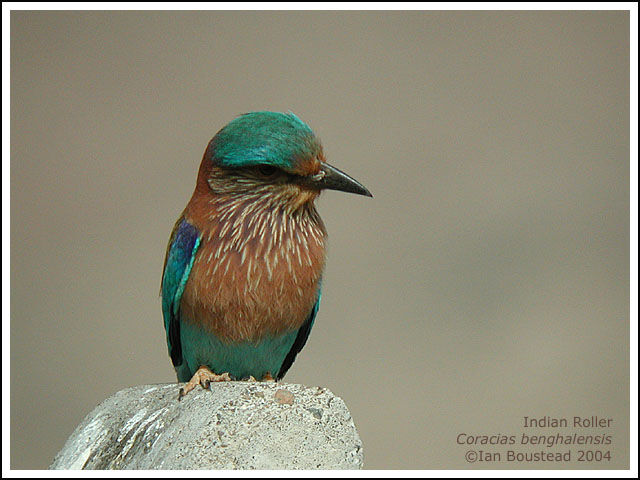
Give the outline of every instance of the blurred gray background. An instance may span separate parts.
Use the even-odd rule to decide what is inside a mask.
[[[293,111],[317,131],[329,162],[357,178],[375,194],[372,199],[328,191],[318,202],[331,238],[321,307],[311,338],[284,380],[327,387],[347,402],[362,437],[367,468],[629,468],[629,14],[622,12],[11,12],[11,468],[46,468],[80,420],[106,396],[131,385],[176,381],[166,347],[158,293],[166,243],[173,225],[192,193],[200,160],[209,139],[237,114],[255,110]],[[457,434],[522,434],[523,416],[600,416],[613,418],[610,463],[467,464]]]

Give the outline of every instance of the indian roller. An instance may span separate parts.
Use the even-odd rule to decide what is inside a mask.
[[[306,342],[319,308],[327,234],[314,202],[323,189],[330,189],[370,196],[370,192],[356,180],[326,162],[321,144],[308,125],[292,113],[260,111],[244,114],[231,121],[211,139],[202,158],[193,195],[174,226],[167,246],[161,286],[162,307],[169,354],[179,382],[188,382],[180,390],[179,399],[198,385],[208,388],[211,381],[245,380],[278,380],[284,377]]]

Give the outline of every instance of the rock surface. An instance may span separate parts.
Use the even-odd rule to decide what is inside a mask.
[[[224,382],[212,384],[210,391],[198,387],[178,402],[179,384],[137,386],[120,391],[97,406],[76,429],[52,463],[51,469],[361,469],[363,460],[362,445],[349,411],[343,401],[324,388],[271,382]]]

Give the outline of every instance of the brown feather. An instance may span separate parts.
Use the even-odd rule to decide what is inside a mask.
[[[215,193],[211,187],[212,173],[201,167],[195,192],[184,212],[184,218],[201,231],[201,242],[181,302],[182,319],[203,327],[225,342],[256,341],[266,335],[274,335],[299,328],[307,318],[316,301],[325,259],[325,228],[313,204],[317,193],[295,185],[242,184],[243,191],[235,195],[232,190],[222,193]],[[233,181],[226,177],[224,181]]]

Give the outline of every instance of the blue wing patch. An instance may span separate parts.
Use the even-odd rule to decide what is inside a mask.
[[[178,366],[183,363],[182,354],[182,348],[180,340],[180,321],[179,310],[181,298],[192,268],[196,253],[200,244],[201,239],[196,228],[181,217],[175,224],[167,249],[161,289],[163,314],[167,339],[168,350],[174,366]]]

